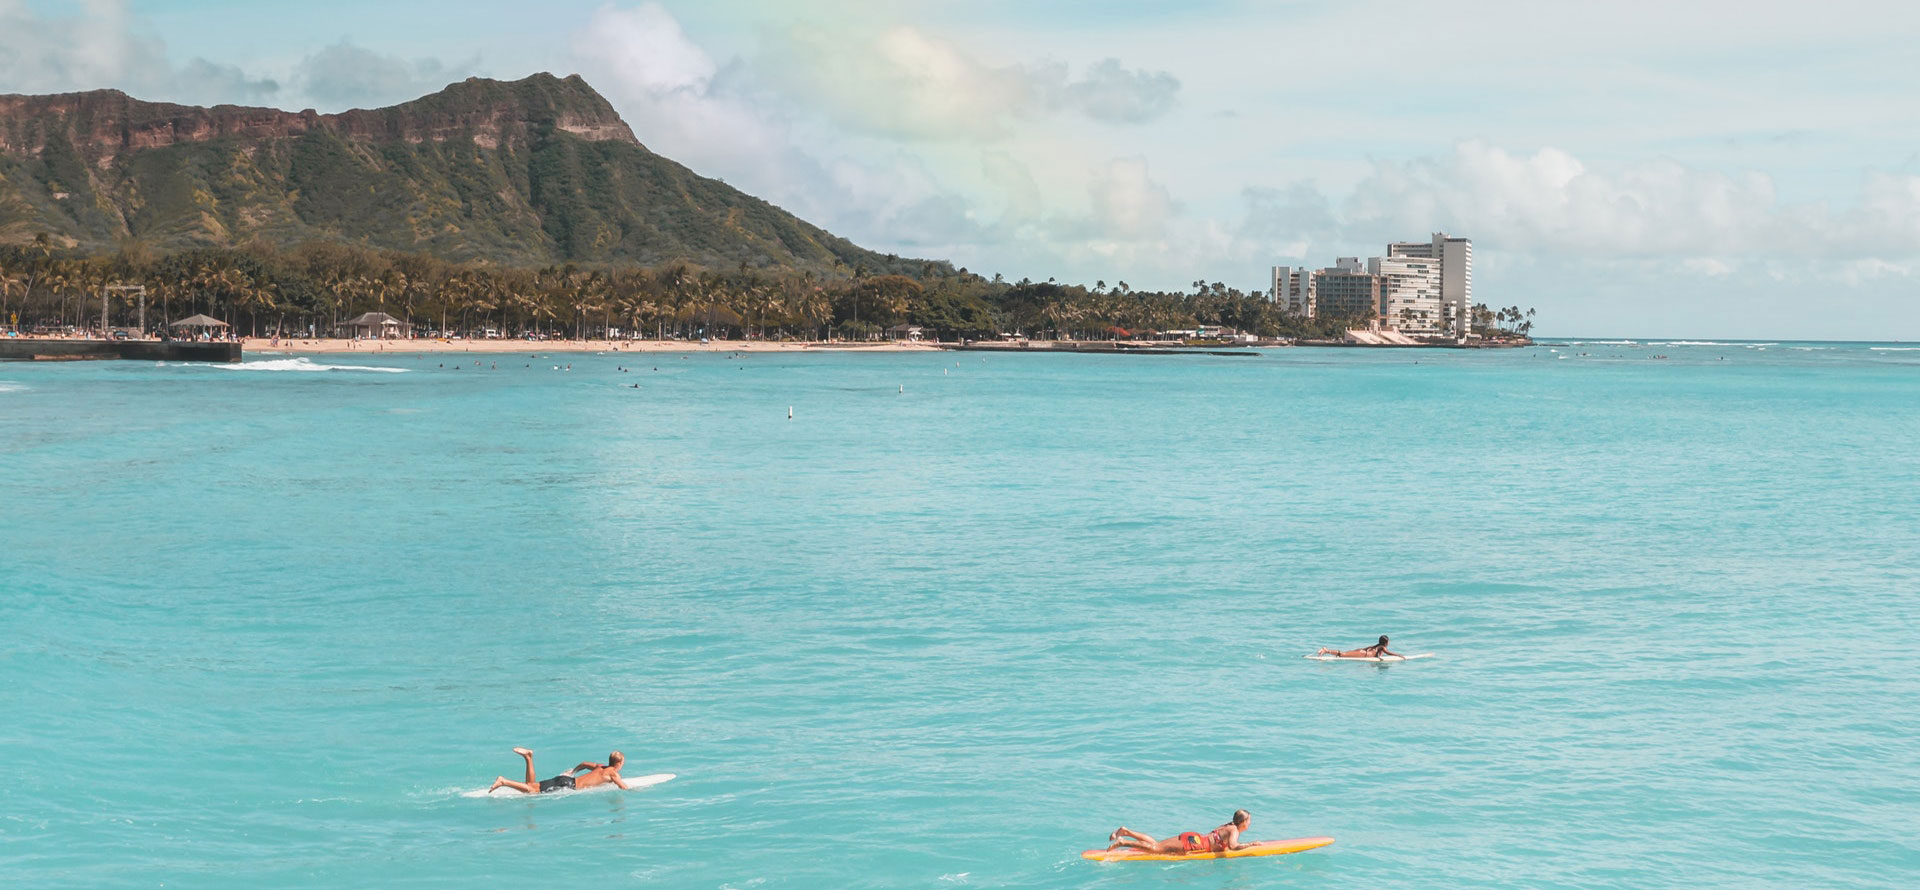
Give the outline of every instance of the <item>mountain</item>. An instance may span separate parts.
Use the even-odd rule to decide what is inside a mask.
[[[283,245],[312,241],[333,241],[505,265],[660,263],[683,259],[713,266],[781,266],[832,274],[863,265],[875,271],[919,270],[920,262],[876,254],[647,149],[604,98],[579,77],[538,74],[512,83],[474,77],[423,98],[386,108],[326,114],[224,105],[207,108],[141,101],[114,89],[45,96],[0,95],[0,244],[29,242],[45,231],[61,246],[102,251],[133,240],[159,250],[236,245],[260,239]]]

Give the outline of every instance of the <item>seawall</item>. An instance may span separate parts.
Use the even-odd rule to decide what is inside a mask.
[[[19,338],[0,338],[0,361],[129,360],[236,363],[242,360],[242,345],[237,342],[213,342],[134,340],[121,341]]]

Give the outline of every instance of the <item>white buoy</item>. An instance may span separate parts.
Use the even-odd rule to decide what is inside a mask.
[[[903,394],[904,392],[904,386],[905,385],[901,384],[899,390],[899,392]]]
[[[793,407],[790,405],[789,410],[788,418],[789,420],[793,419]]]

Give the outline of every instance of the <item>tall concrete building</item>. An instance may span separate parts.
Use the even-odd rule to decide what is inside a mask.
[[[1458,337],[1464,337],[1470,328],[1472,267],[1471,239],[1449,237],[1444,233],[1434,233],[1430,242],[1399,242],[1388,244],[1388,256],[1430,259],[1439,261],[1441,310],[1445,327]]]
[[[1381,279],[1365,270],[1358,257],[1341,257],[1334,266],[1313,273],[1312,278],[1316,294],[1317,317],[1333,317],[1359,320],[1375,316],[1380,312]]]
[[[1309,318],[1316,317],[1316,292],[1313,273],[1304,267],[1274,266],[1272,272],[1272,301],[1278,304],[1289,314]]]
[[[1379,279],[1379,310],[1384,326],[1415,336],[1438,336],[1446,326],[1442,310],[1442,268],[1439,260],[1401,255],[1370,258],[1368,272]]]

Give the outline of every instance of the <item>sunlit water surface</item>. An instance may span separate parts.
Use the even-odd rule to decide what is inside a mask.
[[[122,363],[0,366],[0,883],[20,887],[940,887],[1913,888],[1920,867],[1920,352],[1893,344],[1577,344],[1499,352],[1291,349],[1248,358],[931,354],[411,356],[258,360],[240,368]],[[1155,834],[1207,828],[1248,807],[1255,837],[1337,836],[1335,846],[1295,856],[1223,862],[1101,865],[1078,858],[1120,823]],[[620,747],[632,773],[674,772],[678,780],[646,791],[477,800],[458,795],[520,769],[511,745],[534,747],[543,776]],[[1380,633],[1432,660],[1384,667],[1302,661],[1319,644],[1361,645]]]

